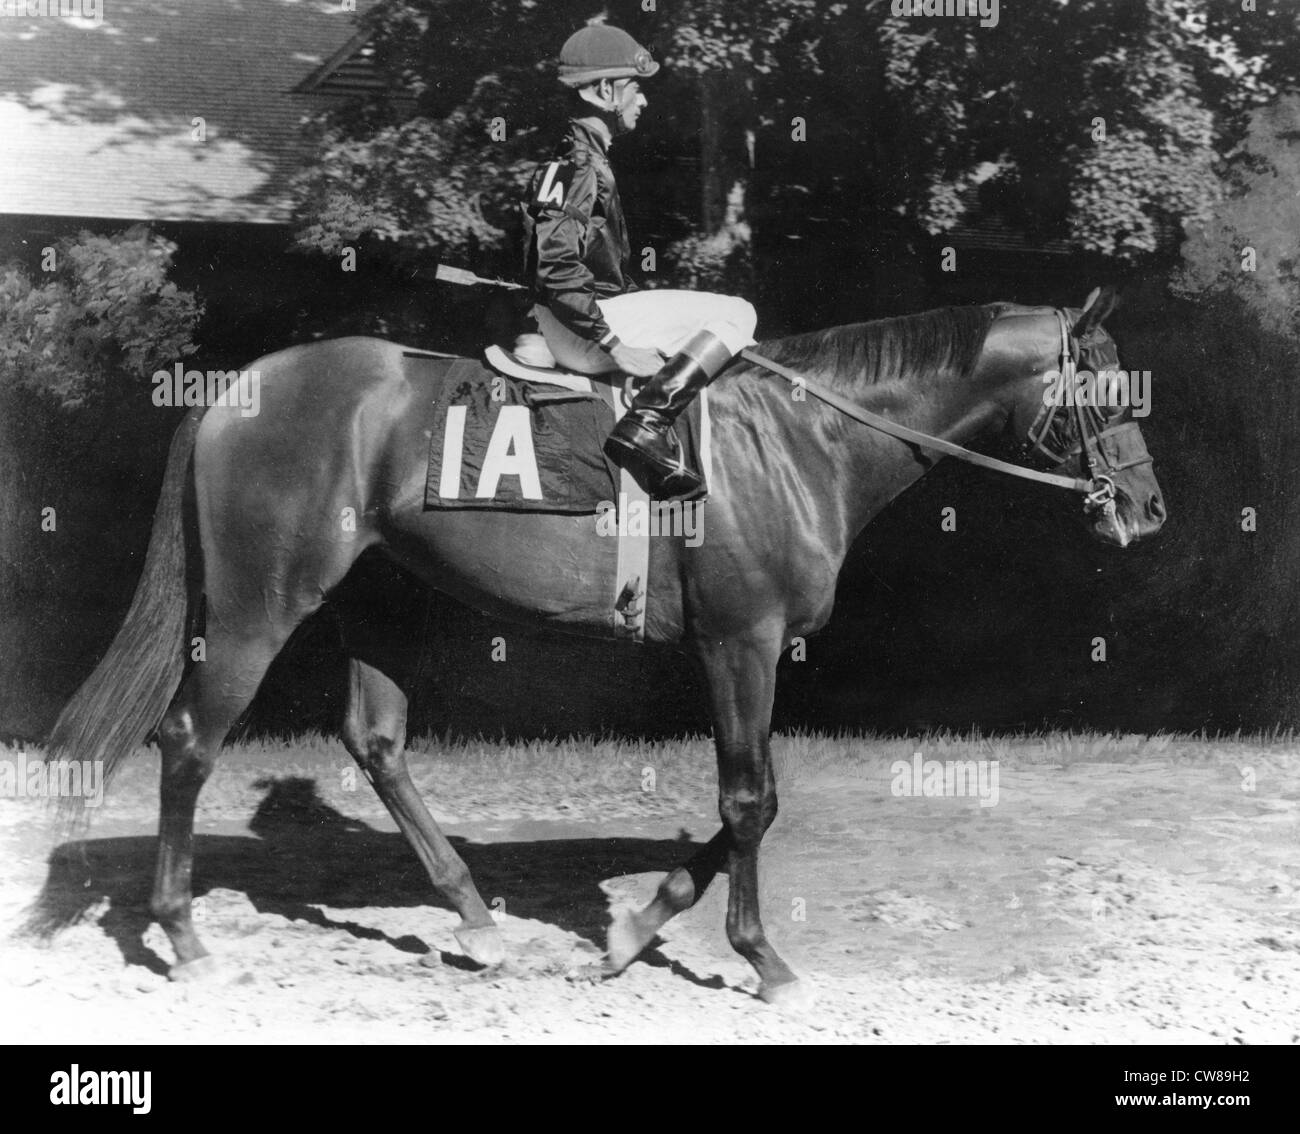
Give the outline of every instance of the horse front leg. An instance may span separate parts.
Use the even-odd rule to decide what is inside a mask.
[[[770,752],[770,729],[777,663],[783,637],[778,633],[758,638],[702,642],[699,648],[711,694],[719,779],[719,808],[726,840],[726,863],[729,880],[727,933],[730,944],[754,967],[760,978],[759,996],[768,1003],[794,1007],[807,1002],[806,988],[768,941],[760,915],[758,864],[761,839],[777,816],[778,803]]]
[[[776,666],[783,638],[780,633],[738,641],[702,642],[697,648],[711,693],[719,774],[719,802],[723,828],[685,864],[666,875],[653,900],[639,912],[620,911],[609,928],[607,962],[610,972],[620,972],[652,941],[659,929],[677,914],[697,903],[718,871],[726,867],[730,881],[727,926],[729,940],[761,976],[760,996],[769,1003],[794,1004],[806,999],[805,988],[771,945],[761,925],[757,880],[757,859],[762,836],[777,816],[777,799],[770,757],[769,739]]]
[[[622,909],[614,914],[607,935],[606,971],[611,975],[621,972],[651,943],[662,927],[673,917],[696,904],[726,862],[729,843],[728,831],[724,827],[685,863],[668,874],[659,886],[655,897],[641,910]]]

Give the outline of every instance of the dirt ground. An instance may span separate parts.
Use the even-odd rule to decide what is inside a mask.
[[[894,740],[793,736],[775,740],[782,813],[763,845],[764,920],[774,944],[818,993],[813,1008],[784,1013],[755,999],[756,978],[729,948],[724,933],[725,877],[620,978],[594,980],[611,904],[640,899],[717,826],[712,752],[706,740],[667,744],[426,745],[411,755],[416,782],[496,911],[510,952],[504,965],[479,970],[455,952],[454,915],[435,899],[415,858],[338,743],[319,738],[229,750],[200,801],[195,888],[200,931],[222,964],[217,978],[197,985],[168,982],[169,945],[145,912],[155,847],[157,755],[141,753],[115,784],[84,839],[59,835],[41,803],[0,799],[0,1041],[12,1043],[762,1042],[785,1043],[1300,1043],[1300,747],[1293,741],[1213,741],[1168,737],[929,738]],[[994,807],[971,797],[896,795],[891,765],[919,751],[925,760],[997,760],[1000,790]]]

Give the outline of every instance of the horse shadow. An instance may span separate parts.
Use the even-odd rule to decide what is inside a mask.
[[[432,950],[413,934],[395,938],[377,928],[333,917],[320,908],[347,909],[427,906],[450,910],[450,905],[436,892],[402,834],[382,831],[342,814],[320,798],[313,779],[291,777],[257,781],[266,792],[249,824],[252,835],[195,835],[194,896],[198,898],[219,888],[244,894],[257,911],[347,932],[360,939],[384,940],[403,952],[422,955]],[[503,897],[509,915],[543,921],[603,947],[609,907],[600,882],[620,875],[673,869],[687,858],[696,845],[684,830],[676,839],[608,838],[565,838],[479,844],[454,835],[450,840],[468,864],[487,903]],[[46,940],[90,915],[115,943],[125,963],[165,974],[169,964],[144,942],[152,919],[148,906],[157,842],[154,836],[73,839],[52,850],[42,890],[28,909],[20,934]],[[463,956],[443,952],[442,961],[455,967],[478,968]],[[651,950],[650,963],[670,964]]]

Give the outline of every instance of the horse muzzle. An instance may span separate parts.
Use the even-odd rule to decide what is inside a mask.
[[[1155,536],[1164,524],[1167,514],[1162,492],[1154,476],[1152,458],[1147,450],[1138,424],[1130,420],[1111,427],[1096,436],[1091,451],[1091,480],[1095,487],[1084,499],[1084,520],[1096,539],[1121,547]],[[1080,446],[1076,446],[1057,470],[1068,476],[1088,477]]]

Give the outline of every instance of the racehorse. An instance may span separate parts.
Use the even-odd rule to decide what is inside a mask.
[[[760,843],[778,810],[768,739],[778,659],[794,638],[820,629],[830,617],[838,572],[854,539],[887,504],[959,443],[1019,442],[1017,459],[1058,466],[1052,475],[1021,466],[1025,475],[1083,492],[1083,521],[1094,538],[1120,547],[1158,531],[1166,512],[1138,427],[1124,405],[1066,409],[1044,392],[1077,362],[1118,366],[1113,340],[1100,325],[1113,300],[1109,292],[1092,295],[1082,311],[1000,304],[948,309],[807,333],[763,344],[721,374],[710,391],[714,462],[705,536],[695,547],[668,536],[652,540],[645,638],[682,644],[697,656],[707,683],[717,753],[721,830],[664,880],[645,909],[616,917],[609,931],[605,966],[611,975],[628,966],[669,918],[695,903],[720,869],[729,874],[727,937],[758,973],[764,1001],[801,1003],[807,991],[768,941],[760,918],[757,869]],[[247,417],[237,406],[191,410],[173,438],[142,577],[124,623],[103,660],[59,716],[46,756],[104,760],[105,776],[152,734],[161,748],[161,819],[152,911],[175,947],[174,979],[201,977],[215,966],[191,924],[195,802],[226,736],[290,635],[344,578],[363,551],[376,547],[426,583],[490,614],[543,623],[579,634],[609,637],[615,540],[598,537],[595,517],[424,509],[431,397],[403,363],[402,346],[370,338],[344,338],[288,348],[250,365],[261,377],[261,412]],[[404,754],[407,687],[413,671],[402,628],[343,627],[351,674],[343,740],[442,894],[462,917],[454,935],[468,958],[489,965],[503,958],[501,938],[465,864],[439,830],[409,777]],[[191,634],[206,638],[206,660],[189,660]]]

